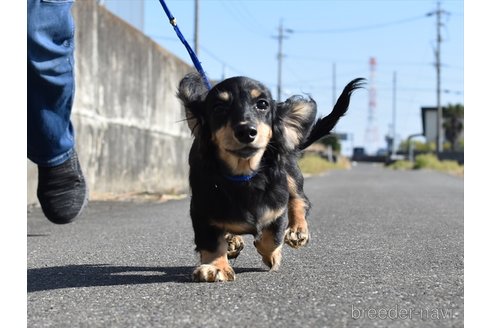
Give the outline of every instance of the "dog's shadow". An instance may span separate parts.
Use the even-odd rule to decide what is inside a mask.
[[[34,292],[70,288],[93,287],[123,285],[147,284],[154,283],[192,283],[191,276],[194,269],[192,266],[168,267],[153,267],[113,266],[105,264],[87,264],[85,265],[73,265],[28,269],[27,276],[27,293]],[[264,271],[264,270],[253,268],[235,268],[236,273]]]

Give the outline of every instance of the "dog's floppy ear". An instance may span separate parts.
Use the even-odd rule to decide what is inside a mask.
[[[285,101],[277,104],[276,112],[276,116],[275,120],[279,123],[273,125],[280,127],[280,132],[284,139],[283,142],[287,151],[291,151],[297,148],[309,134],[314,122],[316,116],[317,110],[316,102],[311,98],[306,98],[302,96],[292,96]]]
[[[180,81],[177,96],[185,106],[186,116],[189,128],[194,136],[197,136],[201,128],[205,122],[205,111],[204,100],[208,91],[199,73],[189,73]]]

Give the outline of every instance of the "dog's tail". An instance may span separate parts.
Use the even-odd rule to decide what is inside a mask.
[[[342,93],[339,97],[331,113],[323,118],[319,118],[311,130],[310,134],[300,146],[299,148],[302,150],[306,148],[316,141],[329,134],[330,132],[335,126],[338,121],[346,112],[348,108],[350,102],[350,98],[353,91],[357,89],[362,88],[365,84],[366,79],[362,78],[357,78],[348,83],[345,87]]]

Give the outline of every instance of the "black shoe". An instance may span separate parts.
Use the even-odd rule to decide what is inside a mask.
[[[86,184],[75,149],[70,158],[60,165],[53,167],[44,167],[38,166],[38,181],[37,196],[42,208],[44,215],[52,222],[58,224],[65,224],[70,222],[79,216],[87,204],[88,198],[88,192]]]

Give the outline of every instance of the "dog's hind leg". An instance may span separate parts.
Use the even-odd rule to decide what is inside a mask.
[[[228,233],[225,235],[225,239],[227,244],[227,255],[228,259],[233,259],[237,258],[244,247],[244,241],[242,237],[238,235],[230,234],[232,233]]]
[[[254,244],[258,252],[262,257],[263,262],[270,268],[270,271],[275,271],[279,268],[281,260],[281,250],[283,245],[284,239],[285,230],[287,225],[287,220],[284,215],[275,220],[272,224],[263,229],[260,236],[256,239],[255,238]]]
[[[302,188],[303,182],[303,178],[301,172],[292,172],[287,176],[289,192],[288,213],[289,222],[284,241],[290,246],[296,249],[307,244],[309,240],[308,224],[306,218],[310,205],[309,201],[305,195]]]

